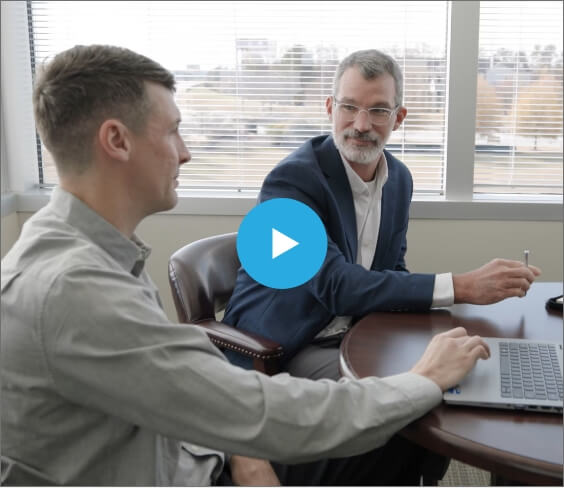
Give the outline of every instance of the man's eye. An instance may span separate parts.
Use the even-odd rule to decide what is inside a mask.
[[[387,109],[383,108],[372,108],[371,107],[370,112],[376,115],[386,115],[390,112]]]
[[[345,110],[351,112],[355,112],[357,111],[357,107],[353,105],[343,104],[342,107]]]

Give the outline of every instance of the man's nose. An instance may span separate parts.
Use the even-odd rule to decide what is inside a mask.
[[[360,132],[365,132],[371,130],[372,125],[368,111],[363,109],[359,111],[354,121],[354,128]]]
[[[183,140],[181,144],[181,149],[179,152],[179,165],[185,164],[191,160],[191,154],[184,142]]]

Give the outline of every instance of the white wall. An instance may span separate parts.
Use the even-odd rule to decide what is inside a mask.
[[[563,239],[561,222],[454,220],[412,219],[409,230],[407,262],[411,272],[463,272],[475,268],[496,257],[503,257],[521,260],[524,248],[531,251],[530,262],[544,270],[539,281],[563,281]],[[161,214],[149,217],[139,226],[138,235],[154,248],[146,267],[160,290],[166,312],[171,320],[177,320],[169,287],[167,273],[168,258],[177,249],[185,244],[208,236],[236,231],[243,217],[238,216],[210,216]],[[21,212],[2,218],[2,256],[16,238],[21,224],[33,214]]]
[[[18,219],[18,214],[14,212],[6,216],[2,217],[1,221],[0,242],[0,255],[2,259],[16,240],[19,234],[20,229],[20,225]]]

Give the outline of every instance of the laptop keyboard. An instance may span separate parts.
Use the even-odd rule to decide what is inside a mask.
[[[563,400],[563,392],[562,375],[560,369],[555,344],[528,343],[499,342],[501,369],[501,396],[507,398],[549,400]]]

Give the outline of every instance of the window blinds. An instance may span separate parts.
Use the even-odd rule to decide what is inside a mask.
[[[338,62],[349,53],[358,49],[377,48],[394,56],[402,67],[405,76],[404,103],[408,110],[408,116],[401,129],[392,134],[388,148],[409,166],[413,174],[416,192],[438,194],[444,191],[444,165],[447,26],[448,2],[292,2],[240,2],[236,1],[144,2],[54,2],[32,1],[31,6],[33,45],[36,64],[75,44],[104,43],[127,47],[155,59],[175,74],[177,82],[176,100],[182,114],[181,132],[193,156],[192,161],[182,167],[180,181],[183,188],[218,189],[257,189],[270,169],[306,139],[331,130],[325,111],[325,99],[331,92],[333,76]],[[42,148],[43,184],[57,183],[49,154]]]
[[[562,194],[562,145],[563,141],[562,96],[562,15],[562,1],[510,2],[492,1],[480,3],[480,18],[479,69],[477,81],[476,141],[474,183],[474,193],[553,194]]]

